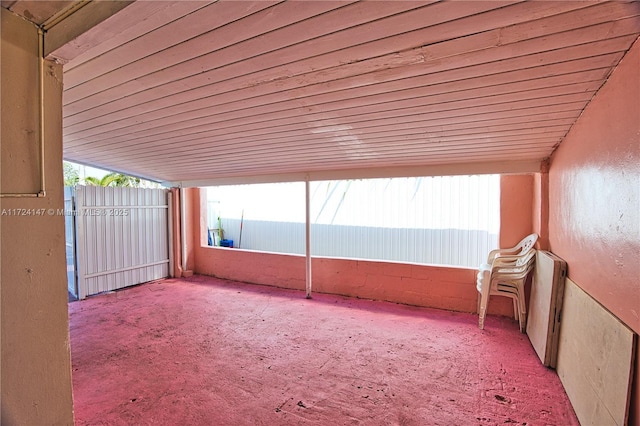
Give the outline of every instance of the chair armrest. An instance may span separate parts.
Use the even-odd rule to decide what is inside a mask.
[[[501,255],[497,257],[496,257],[491,264],[493,270],[494,267],[505,266],[515,265],[515,263],[519,260],[523,259],[524,256],[514,255]]]
[[[510,255],[514,254],[518,252],[518,248],[514,247],[510,248],[500,249],[495,249],[489,252],[488,259],[487,263],[491,264],[496,257],[501,256]]]
[[[510,274],[515,275],[520,274],[530,269],[535,261],[535,250],[524,255],[504,256],[497,257],[491,265],[491,275],[501,275]]]

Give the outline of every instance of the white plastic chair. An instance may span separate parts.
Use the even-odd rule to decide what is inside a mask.
[[[477,275],[477,289],[480,294],[480,298],[478,310],[479,316],[479,327],[484,330],[484,322],[490,295],[497,295],[509,297],[513,300],[514,308],[514,315],[520,326],[520,331],[524,332],[526,325],[526,304],[524,288],[527,277],[533,268],[535,260],[536,250],[529,248],[524,254],[516,255],[500,255],[494,256],[492,263],[488,268],[480,269]]]
[[[538,234],[533,233],[523,238],[517,245],[511,248],[496,249],[489,252],[487,263],[480,265],[480,271],[490,269],[495,257],[500,256],[521,255],[525,255],[528,251],[532,249],[536,242],[538,238]]]

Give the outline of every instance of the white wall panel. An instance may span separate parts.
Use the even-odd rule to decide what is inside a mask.
[[[73,296],[78,297],[78,290],[76,284],[76,273],[75,250],[76,241],[75,240],[75,216],[73,216],[75,191],[73,187],[64,187],[64,204],[65,226],[65,235],[66,257],[68,292],[72,294]]]
[[[83,298],[90,295],[113,290],[168,276],[169,255],[168,244],[168,214],[167,191],[163,189],[145,189],[141,188],[78,186],[76,190],[76,207],[75,214],[77,231],[78,279],[79,298]]]
[[[475,267],[484,261],[488,252],[498,246],[499,216],[499,177],[495,175],[475,176],[421,177],[414,178],[313,182],[311,186],[312,255]],[[303,194],[300,190],[301,183],[245,186],[209,188],[208,221],[210,228],[217,228],[217,218],[220,214],[225,238],[234,240],[234,246],[239,246],[241,210],[245,212],[242,230],[241,248],[264,251],[304,254],[304,216],[298,210],[303,204]],[[275,220],[279,215],[284,221]]]

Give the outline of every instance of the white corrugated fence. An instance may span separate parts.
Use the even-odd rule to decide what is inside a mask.
[[[312,222],[311,249],[312,255],[475,267],[485,259],[488,252],[498,246],[499,216],[499,175],[483,175],[476,176],[425,177],[315,182],[311,184],[311,216]],[[211,229],[219,229],[218,216],[224,232],[224,238],[234,240],[235,247],[263,251],[304,254],[304,183],[249,185],[208,188],[208,224]],[[240,241],[241,219],[242,223],[242,236]]]
[[[76,228],[76,242],[78,289],[78,295],[81,299],[89,295],[121,288],[169,276],[168,213],[167,190],[161,189],[118,187],[78,186],[75,192],[75,210],[71,213],[75,216]]]

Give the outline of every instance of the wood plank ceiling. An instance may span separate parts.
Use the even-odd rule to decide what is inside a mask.
[[[394,175],[522,171],[535,171],[547,159],[640,33],[640,2],[543,1],[539,2],[507,1],[383,1],[363,2],[341,1],[177,1],[153,2],[136,1],[52,55],[65,62],[64,69],[63,134],[65,159],[178,185],[287,180]]]

